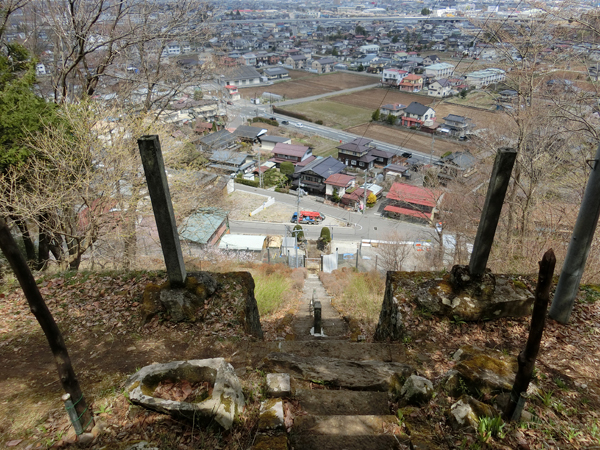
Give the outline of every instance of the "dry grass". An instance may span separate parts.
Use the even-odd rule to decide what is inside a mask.
[[[342,129],[369,121],[371,117],[371,112],[362,108],[342,104],[332,101],[322,99],[317,101],[285,106],[284,109],[294,112],[303,114],[308,117],[313,121],[322,120],[325,126],[333,128]]]

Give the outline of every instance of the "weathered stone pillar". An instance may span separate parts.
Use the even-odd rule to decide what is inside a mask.
[[[138,144],[146,178],[156,223],[169,281],[172,287],[180,287],[185,285],[186,273],[172,203],[159,140],[158,135],[147,135],[138,139]]]
[[[481,217],[473,247],[469,265],[470,274],[475,277],[481,277],[485,270],[493,242],[498,222],[517,153],[516,150],[509,148],[500,148],[497,152]]]

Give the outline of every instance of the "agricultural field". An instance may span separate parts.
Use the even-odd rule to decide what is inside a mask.
[[[328,74],[319,75],[301,71],[290,71],[290,75],[294,72],[299,72],[307,75],[305,76],[299,76],[294,73],[291,80],[277,83],[271,86],[266,86],[242,88],[239,89],[240,94],[245,98],[255,97],[256,93],[269,92],[283,96],[287,99],[293,99],[331,93],[346,89],[374,84],[378,82],[377,78],[367,76],[348,73],[340,73],[336,72]]]
[[[323,99],[310,102],[284,106],[283,109],[294,112],[303,114],[314,121],[321,119],[324,125],[332,128],[343,129],[367,122],[371,119],[371,111],[364,108],[342,104],[328,99]]]
[[[370,123],[346,129],[345,131],[359,135],[367,138],[379,140],[391,144],[405,147],[419,152],[431,154],[432,139],[431,135],[424,135],[405,128],[391,127]],[[436,137],[434,145],[434,156],[440,156],[446,152],[465,151],[468,147],[457,141],[444,139]]]
[[[292,143],[302,145],[308,146],[313,148],[312,155],[325,157],[330,156],[337,157],[337,145],[339,145],[339,142],[316,135],[313,135],[300,138],[293,139]]]

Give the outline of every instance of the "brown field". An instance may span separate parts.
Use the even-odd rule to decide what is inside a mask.
[[[494,119],[496,114],[492,111],[488,111],[457,105],[438,99],[431,97],[392,90],[377,88],[356,93],[329,98],[330,101],[356,106],[362,107],[372,111],[384,104],[397,103],[408,105],[412,102],[415,101],[435,109],[438,124],[443,122],[443,118],[450,114],[454,114],[468,117],[472,119],[477,128],[486,128]]]
[[[424,136],[411,130],[395,128],[374,124],[364,124],[358,126],[346,129],[345,131],[349,132],[369,138],[404,147],[427,154],[431,153],[431,149],[432,139],[430,135]],[[457,142],[436,137],[434,145],[434,155],[439,156],[447,152],[464,151],[467,147]]]
[[[377,83],[377,78],[360,75],[345,73],[336,73],[320,75],[312,74],[305,72],[300,72],[307,75],[303,77],[297,77],[295,73],[291,81],[277,83],[271,86],[252,87],[239,89],[242,96],[246,98],[254,97],[255,93],[269,92],[280,95],[285,95],[285,99],[294,99],[329,93],[356,87]]]

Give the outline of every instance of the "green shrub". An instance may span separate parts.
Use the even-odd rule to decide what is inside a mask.
[[[273,112],[281,114],[298,119],[310,122],[312,122],[313,121],[303,114],[285,110],[281,108],[277,107],[273,107]]]
[[[324,243],[328,243],[331,242],[331,236],[329,227],[324,227],[321,229],[320,238]]]
[[[255,122],[260,122],[269,124],[275,126],[279,126],[279,122],[276,120],[272,120],[268,118],[262,117],[254,117],[252,120],[253,124]]]
[[[294,234],[296,235],[298,243],[299,242],[304,241],[304,234],[303,229],[301,225],[298,224],[294,226]]]
[[[323,121],[319,119],[315,121],[315,124],[322,125],[323,125]]]
[[[239,178],[235,178],[235,182],[238,183],[254,187],[258,187],[260,182],[252,180],[247,180],[240,177]]]
[[[261,275],[263,274],[254,275],[255,284],[255,288],[254,292],[260,315],[269,314],[277,310],[285,299],[285,293],[290,289],[291,279],[280,273],[273,273],[269,275]]]
[[[281,188],[277,187],[279,188],[275,188],[275,192],[285,193],[285,194],[289,193],[289,189],[285,188]]]

